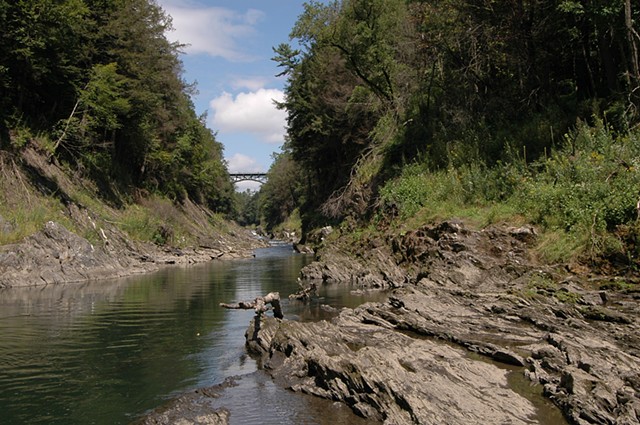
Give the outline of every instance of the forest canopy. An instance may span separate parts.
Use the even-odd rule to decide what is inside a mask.
[[[288,137],[283,157],[294,161],[304,177],[297,192],[305,229],[350,215],[367,218],[379,204],[379,189],[407,166],[419,164],[421,169],[436,172],[472,166],[493,168],[523,162],[527,165],[572,141],[571,132],[583,122],[593,126],[601,122],[612,135],[622,135],[637,127],[640,110],[640,73],[638,59],[640,7],[628,0],[571,1],[567,0],[494,1],[488,0],[347,0],[328,2],[308,1],[290,36],[295,43],[277,46],[274,59],[287,77],[286,99],[280,106],[288,111]]]
[[[232,206],[233,190],[222,155],[222,146],[205,126],[205,118],[196,114],[190,98],[194,88],[182,79],[182,65],[179,59],[180,45],[168,41],[164,34],[171,29],[171,18],[152,0],[0,0],[0,98],[0,149],[19,149],[36,136],[44,140],[41,144],[50,156],[73,165],[93,178],[114,181],[124,188],[139,188],[180,201],[187,197],[216,211],[229,212]]]

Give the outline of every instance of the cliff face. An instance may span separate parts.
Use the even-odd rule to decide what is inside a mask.
[[[34,149],[26,148],[18,156],[1,152],[0,159],[2,179],[0,183],[0,240],[18,239],[0,246],[0,287],[31,286],[118,277],[151,271],[168,264],[187,264],[229,258],[250,256],[253,249],[264,244],[247,231],[229,222],[224,222],[207,209],[188,200],[178,204],[141,197],[137,203],[128,205],[120,198],[115,203],[112,195],[110,204],[103,200],[108,197],[90,181],[72,174]],[[158,243],[136,239],[126,230],[127,208],[133,209],[140,217],[139,231],[157,235]]]

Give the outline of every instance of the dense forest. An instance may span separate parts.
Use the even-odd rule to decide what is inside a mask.
[[[17,152],[29,145],[35,146],[50,158],[68,166],[82,177],[95,180],[104,189],[101,194],[108,198],[110,192],[124,195],[142,192],[167,197],[177,202],[188,198],[219,212],[227,213],[233,210],[234,191],[222,158],[222,146],[204,124],[206,118],[197,116],[190,98],[194,88],[182,79],[182,65],[179,59],[180,45],[167,41],[165,34],[171,27],[171,20],[154,1],[145,0],[0,0],[0,150]]]
[[[99,185],[103,197],[136,199],[141,194],[157,195],[177,203],[189,199],[248,224],[262,224],[270,230],[279,226],[301,227],[304,234],[325,224],[382,230],[406,222],[422,222],[440,217],[461,216],[482,225],[502,219],[531,222],[543,228],[550,239],[547,256],[559,260],[562,252],[578,252],[593,258],[604,255],[636,260],[635,242],[640,239],[636,205],[640,192],[640,63],[639,7],[629,0],[438,1],[376,0],[309,1],[291,32],[291,42],[274,47],[274,59],[286,80],[286,98],[279,106],[288,112],[288,137],[269,172],[269,180],[256,195],[234,193],[222,156],[222,146],[194,110],[190,97],[196,89],[183,80],[178,44],[168,42],[165,36],[172,22],[155,2],[147,0],[0,0],[0,151],[16,153],[29,146]]]
[[[326,3],[310,1],[291,32],[292,43],[277,46],[274,59],[287,77],[286,99],[281,106],[288,111],[288,140],[270,171],[270,181],[261,189],[263,219],[273,227],[291,214],[300,214],[304,231],[329,223],[383,228],[389,221],[426,220],[449,215],[466,216],[485,224],[503,217],[537,223],[566,244],[549,251],[606,253],[609,248],[632,255],[621,246],[638,237],[636,228],[610,238],[612,232],[635,223],[640,181],[638,174],[640,147],[638,127],[640,102],[639,33],[640,8],[628,0],[571,1],[567,0],[502,1],[474,0],[419,1],[415,0],[346,0]],[[271,183],[280,180],[301,182],[296,185]]]

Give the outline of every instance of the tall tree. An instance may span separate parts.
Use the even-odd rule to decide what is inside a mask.
[[[167,41],[165,34],[171,27],[171,21],[154,0],[18,0],[14,2],[0,0],[0,23],[3,29],[0,33],[0,137],[9,138],[7,128],[18,126],[30,127],[53,138],[53,154],[100,179],[110,178],[120,182],[122,187],[136,187],[158,192],[179,200],[189,197],[223,211],[231,211],[233,190],[222,156],[222,146],[194,110],[190,97],[193,88],[182,79],[182,65],[178,56],[180,45]]]

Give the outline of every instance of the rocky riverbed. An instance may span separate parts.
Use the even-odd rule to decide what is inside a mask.
[[[302,323],[266,318],[253,322],[247,332],[247,344],[277,381],[290,389],[344,402],[360,415],[375,421],[391,424],[430,423],[465,424],[529,424],[550,422],[540,417],[533,403],[510,387],[505,369],[482,359],[512,365],[559,408],[567,422],[574,424],[640,424],[640,327],[638,323],[640,290],[633,277],[604,277],[577,272],[565,266],[541,266],[530,258],[528,248],[535,239],[535,229],[498,226],[478,231],[466,229],[460,222],[446,222],[373,243],[355,256],[337,250],[324,252],[320,261],[303,269],[304,282],[345,283],[367,287],[392,288],[388,302],[367,304],[355,309],[345,309],[330,322]]]

